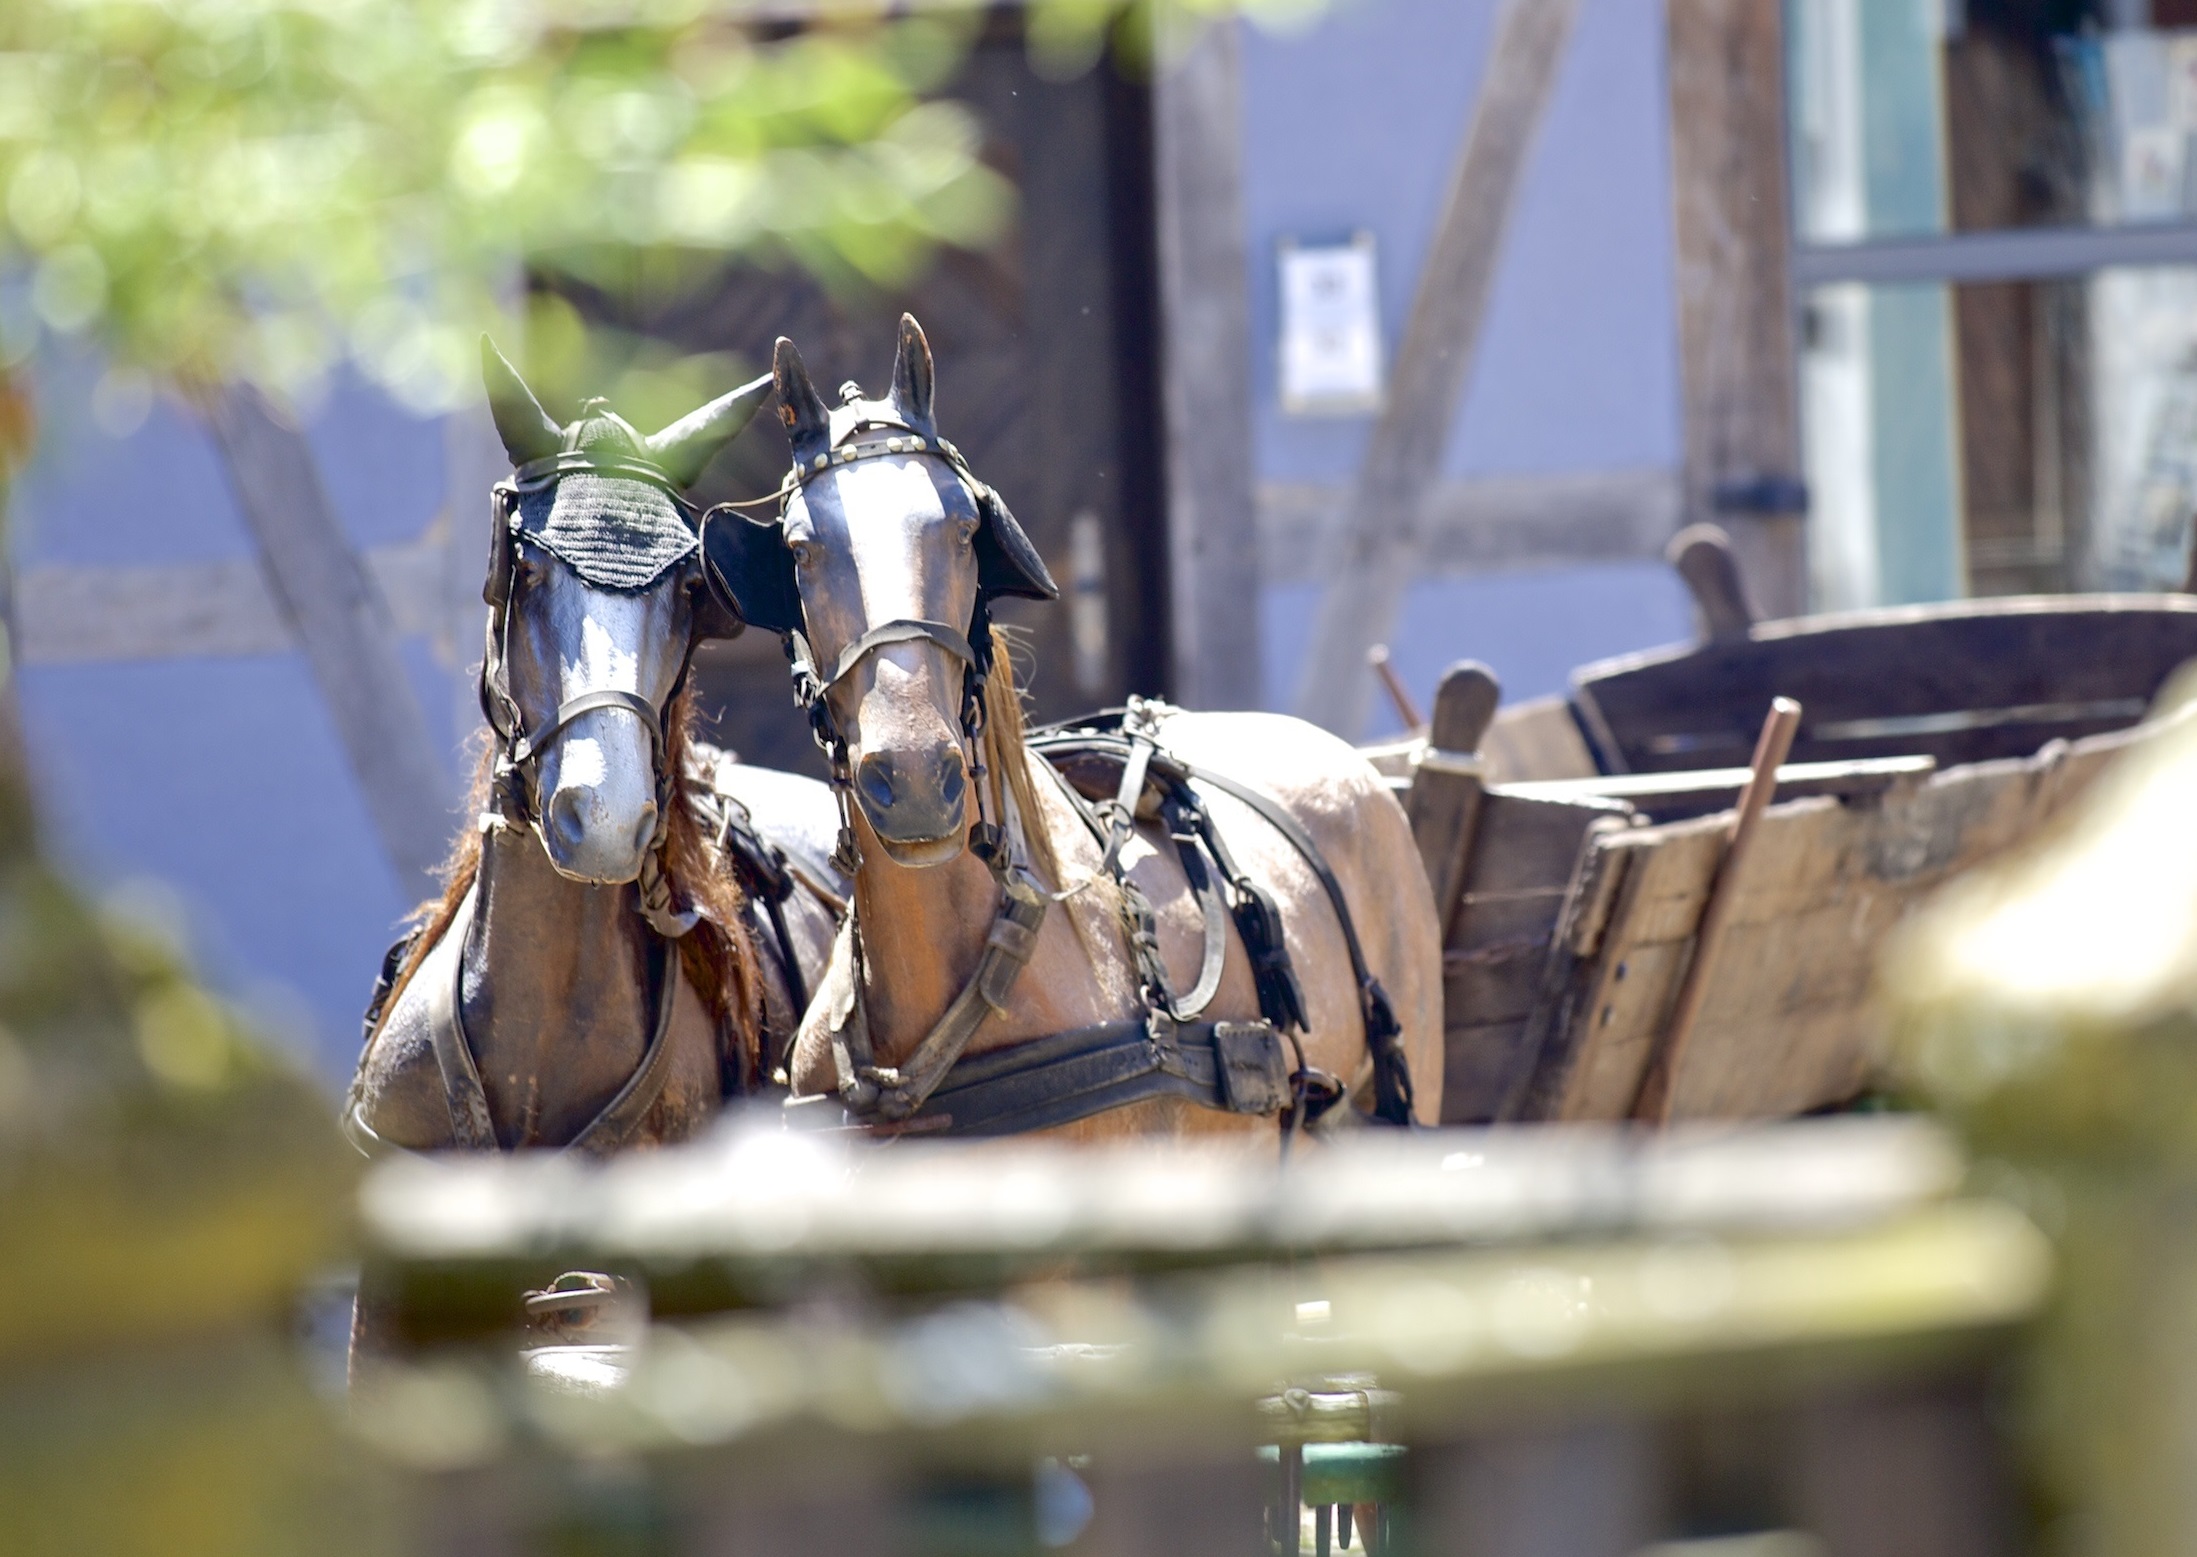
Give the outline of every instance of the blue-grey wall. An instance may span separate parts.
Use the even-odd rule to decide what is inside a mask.
[[[25,719],[44,817],[53,847],[93,885],[173,922],[210,977],[245,1002],[275,1033],[297,1045],[332,1082],[347,1076],[356,1055],[359,1015],[381,952],[406,909],[302,656],[294,652],[260,657],[26,667],[20,678]],[[17,569],[46,564],[134,566],[253,558],[209,440],[180,408],[160,402],[139,431],[117,439],[90,415],[91,368],[64,359],[40,376],[41,435],[36,458],[11,507]],[[324,478],[353,540],[362,547],[411,540],[441,504],[443,468],[440,424],[413,420],[368,390],[340,385],[312,427]],[[429,717],[453,724],[454,689],[422,639],[402,645]]]
[[[1662,0],[1585,0],[1511,219],[1477,359],[1450,441],[1446,470],[1453,477],[1674,469],[1681,458]],[[1276,243],[1283,238],[1375,234],[1386,336],[1393,354],[1491,42],[1498,0],[1343,0],[1313,29],[1281,36],[1245,27],[1243,56],[1246,240],[1255,365],[1257,471],[1264,481],[1348,486],[1371,419],[1286,417],[1278,404]],[[1400,667],[1424,696],[1442,665],[1467,654],[1489,660],[1513,697],[1558,690],[1569,667],[1608,653],[1681,639],[1692,629],[1684,592],[1660,565],[1615,563],[1474,580],[1428,580],[1408,599],[1394,649]],[[1317,596],[1311,586],[1272,588],[1263,614],[1268,698],[1289,707]]]

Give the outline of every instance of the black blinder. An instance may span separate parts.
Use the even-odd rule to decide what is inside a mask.
[[[499,487],[492,496],[493,512],[490,557],[482,593],[485,603],[500,609],[507,605],[511,596],[514,561],[513,525],[516,515],[516,503],[507,488]]]
[[[718,507],[704,515],[701,530],[704,576],[713,595],[749,626],[782,634],[802,630],[803,618],[794,560],[780,522],[754,520],[729,507]]]
[[[1058,600],[1059,590],[1044,562],[1002,499],[987,485],[977,493],[981,522],[974,543],[978,564],[979,591],[987,596],[1005,595],[1047,601]]]

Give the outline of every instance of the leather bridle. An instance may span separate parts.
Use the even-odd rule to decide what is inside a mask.
[[[481,818],[482,825],[541,825],[536,793],[540,756],[569,726],[590,711],[620,709],[637,719],[649,738],[657,804],[655,829],[643,858],[639,882],[642,914],[656,933],[675,941],[691,931],[700,917],[691,909],[674,909],[662,863],[677,778],[667,761],[666,712],[683,688],[693,659],[691,636],[677,676],[661,706],[636,693],[620,689],[595,689],[564,700],[548,717],[527,728],[524,712],[510,688],[508,666],[511,583],[517,565],[521,495],[546,489],[568,474],[583,473],[646,481],[670,495],[684,516],[692,518],[696,511],[661,467],[626,454],[567,451],[526,463],[493,488],[496,534],[489,576],[482,594],[491,608],[479,684],[480,707],[495,739],[490,811]]]
[[[960,727],[978,812],[967,846],[988,867],[1001,891],[1000,904],[975,973],[906,1060],[897,1067],[879,1066],[871,1049],[862,997],[863,945],[856,909],[850,902],[844,929],[855,963],[852,973],[853,1004],[829,1032],[842,1101],[860,1119],[890,1123],[913,1116],[947,1075],[988,1016],[1005,1013],[1013,987],[1032,954],[1052,898],[1017,856],[1005,828],[988,815],[983,743],[986,687],[991,667],[990,597],[980,584],[968,631],[919,617],[892,620],[866,629],[834,657],[828,676],[820,671],[804,626],[785,633],[797,700],[808,713],[813,735],[826,756],[841,818],[837,863],[851,875],[857,868],[852,821],[852,781],[847,742],[829,706],[829,694],[876,651],[894,644],[928,641],[964,667]],[[945,440],[905,430],[882,440],[824,452],[790,470],[778,493],[781,527],[794,495],[827,471],[866,459],[891,456],[927,456],[947,463],[981,509],[990,494],[957,449]],[[845,436],[892,424],[860,420]]]
[[[998,845],[1001,830],[985,816],[983,747],[984,699],[992,662],[990,600],[980,585],[967,633],[944,622],[903,617],[868,628],[839,651],[826,675],[818,665],[804,626],[786,633],[786,649],[792,668],[796,701],[809,717],[813,737],[825,755],[842,814],[839,863],[851,873],[854,866],[850,805],[852,779],[845,738],[829,705],[829,695],[878,650],[899,643],[930,642],[964,667],[959,724],[971,778],[977,788],[979,819],[971,843]],[[779,524],[783,525],[793,497],[820,475],[863,460],[892,456],[927,456],[947,464],[980,510],[990,491],[951,442],[904,430],[877,441],[834,449],[791,468],[778,492]],[[847,430],[850,437],[893,424],[864,419]]]

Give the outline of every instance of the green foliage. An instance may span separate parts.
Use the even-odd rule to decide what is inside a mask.
[[[282,389],[309,384],[345,354],[417,409],[445,408],[469,394],[477,329],[508,310],[522,264],[597,276],[609,251],[656,248],[705,255],[760,251],[842,277],[897,281],[937,242],[984,243],[1002,228],[1012,193],[978,158],[977,129],[957,104],[923,100],[956,69],[981,14],[952,8],[896,19],[847,15],[773,42],[737,24],[738,9],[697,0],[14,0],[0,8],[0,268],[17,272],[0,360],[20,359],[43,331],[89,334],[139,372],[188,378],[243,375]]]

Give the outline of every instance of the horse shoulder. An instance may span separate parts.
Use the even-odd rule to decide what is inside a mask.
[[[1167,719],[1161,735],[1169,751],[1190,764],[1253,786],[1272,797],[1301,824],[1336,866],[1367,851],[1369,828],[1376,840],[1390,833],[1409,843],[1409,823],[1381,776],[1357,750],[1320,727],[1287,715],[1256,712],[1185,712]]]
[[[1379,773],[1353,747],[1309,722],[1269,713],[1183,713],[1168,719],[1161,736],[1171,752],[1189,763],[1256,787],[1280,803],[1309,834],[1343,891],[1370,972],[1382,983],[1403,1029],[1421,1121],[1438,1119],[1443,1063],[1440,924],[1409,820]],[[1294,851],[1229,796],[1214,802],[1231,829],[1241,819],[1243,851],[1296,886],[1283,914],[1333,924],[1323,891],[1293,858]],[[1340,949],[1339,930],[1314,933],[1313,944]],[[1318,1006],[1336,989],[1307,990]],[[1354,1006],[1356,997],[1345,979],[1342,991]]]
[[[454,976],[449,964],[450,948],[447,938],[433,947],[388,1010],[361,1057],[353,1092],[365,1123],[386,1143],[414,1151],[443,1150],[455,1144],[450,1113],[429,1023],[426,979]]]

